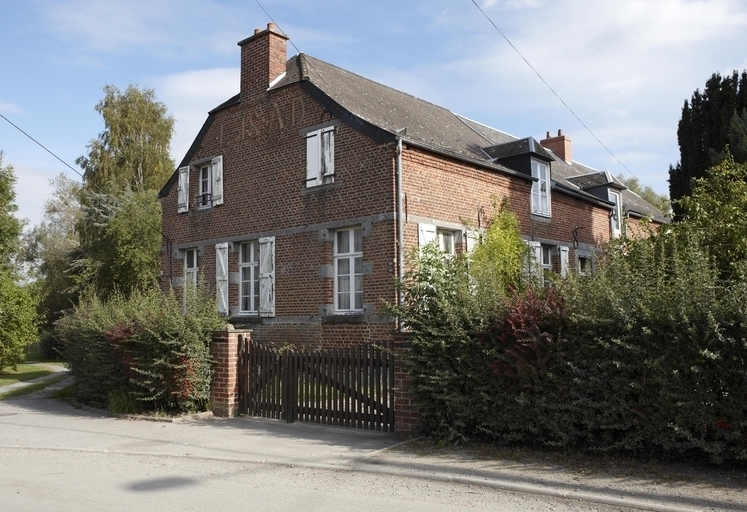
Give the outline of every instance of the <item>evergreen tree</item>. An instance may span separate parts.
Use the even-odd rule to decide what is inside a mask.
[[[685,101],[677,132],[680,151],[680,161],[669,169],[670,197],[674,204],[674,211],[678,216],[683,213],[682,206],[676,201],[692,194],[696,179],[704,177],[708,168],[721,162],[725,158],[724,147],[729,144],[739,148],[732,153],[737,162],[747,161],[747,71],[740,74],[735,70],[731,76],[723,76],[715,72],[706,83],[703,92],[696,90],[689,102]]]

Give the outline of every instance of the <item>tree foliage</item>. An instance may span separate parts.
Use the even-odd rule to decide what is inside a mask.
[[[707,170],[705,176],[696,180],[692,195],[682,198],[679,202],[687,213],[686,221],[680,229],[694,230],[698,233],[724,279],[731,279],[741,272],[744,264],[747,260],[747,163],[737,163],[727,148],[725,156],[722,162]]]
[[[23,223],[13,215],[18,210],[15,201],[16,196],[14,188],[16,183],[16,179],[12,165],[3,166],[3,152],[0,150],[0,266],[9,269],[14,266],[14,260],[20,248],[20,239],[23,227]]]
[[[24,360],[24,347],[36,337],[36,316],[34,299],[28,288],[19,283],[20,276],[15,265],[20,248],[20,238],[23,225],[13,214],[17,210],[14,187],[16,180],[12,165],[2,166],[3,154],[0,150],[0,371],[6,366],[13,367]]]
[[[144,290],[157,285],[160,266],[161,228],[161,216],[157,193],[173,171],[173,163],[168,154],[174,121],[168,114],[165,106],[156,100],[154,92],[149,89],[139,89],[131,84],[123,94],[114,86],[104,86],[105,97],[97,104],[96,109],[103,116],[106,130],[88,145],[88,156],[79,158],[77,162],[85,170],[83,188],[80,194],[82,215],[77,225],[77,232],[80,238],[80,255],[74,263],[78,291],[88,290],[104,299],[116,291],[128,295],[137,289]]]
[[[82,219],[78,226],[84,254],[77,264],[80,271],[77,275],[79,289],[88,289],[104,299],[117,291],[127,296],[137,289],[146,290],[157,285],[159,276],[161,247],[161,206],[153,191],[146,190],[141,192],[125,191],[120,196],[86,193],[87,199],[82,206]]]
[[[723,159],[725,145],[730,144],[734,149],[733,154],[737,162],[747,162],[747,111],[747,71],[740,74],[736,70],[729,76],[722,76],[715,72],[706,83],[703,92],[696,90],[689,101],[685,100],[677,132],[681,160],[674,166],[670,166],[670,198],[675,201],[674,210],[677,215],[683,214],[682,205],[676,201],[691,194],[696,180],[705,176],[706,170]]]
[[[174,165],[169,155],[170,142],[173,132],[174,120],[168,113],[165,105],[157,101],[153,90],[130,85],[123,94],[116,86],[106,85],[103,89],[105,96],[94,108],[103,116],[105,128],[98,138],[91,140],[88,146],[88,155],[79,157],[76,162],[84,171],[84,178],[87,189],[97,193],[117,194],[128,188],[135,191],[148,190],[159,190],[173,172]]]

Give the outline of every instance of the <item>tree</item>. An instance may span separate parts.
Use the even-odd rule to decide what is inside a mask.
[[[116,86],[107,85],[102,88],[106,96],[94,107],[103,117],[105,130],[88,144],[88,155],[79,157],[76,162],[84,171],[85,187],[98,193],[118,194],[129,186],[134,191],[160,189],[172,173],[175,166],[169,155],[170,143],[173,132],[174,122],[163,103],[156,101],[154,90],[130,85],[123,94]]]
[[[77,225],[77,232],[80,238],[80,256],[74,263],[78,291],[88,290],[105,299],[116,290],[128,297],[135,289],[144,290],[157,284],[160,266],[161,228],[160,204],[157,199],[157,191],[161,188],[173,171],[174,165],[168,154],[173,127],[173,120],[162,103],[158,102],[152,90],[129,86],[123,95],[115,86],[104,86],[105,97],[96,105],[96,110],[103,115],[106,130],[88,144],[88,155],[75,161],[84,169],[84,183],[80,195],[82,216]]]
[[[73,262],[80,257],[80,243],[76,228],[82,216],[81,208],[79,200],[82,184],[61,174],[50,181],[54,189],[52,197],[45,202],[43,221],[28,233],[25,238],[26,259],[30,262],[36,282],[38,298],[37,313],[40,320],[41,335],[40,340],[40,349],[45,358],[59,357],[55,350],[57,343],[53,333],[54,324],[65,311],[71,310],[78,300],[75,275],[72,270]]]
[[[727,147],[725,158],[722,162],[708,170],[705,177],[696,179],[694,189],[691,195],[680,200],[682,206],[687,213],[681,228],[696,231],[703,241],[703,245],[714,259],[723,278],[731,279],[741,272],[747,259],[747,164],[736,162]]]
[[[623,183],[628,189],[637,194],[646,201],[659,209],[666,215],[670,215],[672,208],[671,202],[667,196],[662,194],[658,194],[653,188],[647,185],[643,185],[637,177],[626,178],[623,174],[618,174],[617,179]]]
[[[14,258],[18,253],[20,246],[20,238],[23,227],[23,223],[13,215],[17,210],[14,187],[16,182],[16,178],[13,169],[10,165],[3,167],[2,163],[3,159],[3,152],[0,150],[0,266],[5,268],[6,270],[12,268]]]
[[[116,291],[127,297],[136,290],[146,290],[157,285],[159,276],[161,249],[161,206],[153,190],[134,192],[129,190],[118,196],[90,193],[82,208],[83,215],[81,237],[84,250],[83,260],[78,263],[83,267],[80,275],[81,290],[90,287],[99,297],[106,298]]]
[[[683,212],[683,206],[676,201],[691,194],[696,180],[705,176],[707,169],[723,160],[725,147],[728,143],[739,149],[732,154],[738,163],[747,161],[747,155],[743,148],[747,147],[747,70],[740,75],[735,70],[732,75],[723,77],[715,72],[706,83],[703,92],[696,90],[690,101],[685,101],[677,132],[681,160],[674,166],[670,166],[670,197],[674,203],[675,213],[680,216]]]
[[[16,211],[14,186],[16,181],[12,165],[2,166],[3,154],[0,150],[0,370],[7,366],[13,367],[24,360],[24,347],[36,337],[36,317],[34,300],[29,290],[19,284],[19,274],[14,264],[20,248],[20,238],[23,225],[12,213]]]

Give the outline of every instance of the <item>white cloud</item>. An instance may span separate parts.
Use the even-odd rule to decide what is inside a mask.
[[[24,167],[15,167],[14,170],[17,180],[15,188],[18,210],[15,214],[17,218],[29,220],[27,226],[30,227],[39,224],[42,219],[45,201],[51,196],[53,189],[49,183],[50,175],[50,171],[37,168]]]
[[[187,71],[161,78],[156,80],[159,99],[167,105],[171,114],[175,119],[176,123],[174,136],[172,140],[172,155],[177,163],[183,158],[207,117],[207,113],[214,108],[239,92],[240,72],[238,68],[219,68]]]
[[[21,114],[26,112],[22,108],[17,105],[13,103],[5,102],[0,101],[0,113],[13,114]]]

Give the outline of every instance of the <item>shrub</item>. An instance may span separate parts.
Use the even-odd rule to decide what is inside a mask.
[[[505,443],[518,443],[595,452],[615,452],[664,458],[704,458],[716,463],[747,460],[747,279],[722,280],[721,270],[704,247],[701,236],[691,229],[663,227],[658,234],[643,240],[620,240],[611,245],[592,275],[571,277],[548,289],[505,287],[490,293],[481,292],[481,275],[463,259],[444,260],[435,248],[424,248],[413,262],[404,282],[404,304],[397,311],[410,331],[412,392],[423,415],[425,431],[450,439],[482,437]],[[743,262],[732,275],[746,276]],[[501,282],[490,277],[490,286]]]
[[[133,292],[129,298],[116,294],[105,302],[95,297],[83,299],[73,312],[59,321],[57,327],[63,342],[63,355],[76,379],[75,395],[78,400],[119,408],[121,404],[131,403],[123,396],[136,400],[139,408],[175,412],[184,412],[204,409],[207,404],[211,372],[209,346],[212,332],[225,326],[224,320],[218,315],[213,298],[196,292],[188,296],[185,305],[172,294],[162,294],[158,289],[145,292]],[[111,403],[112,397],[116,398],[116,403]]]

